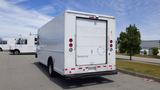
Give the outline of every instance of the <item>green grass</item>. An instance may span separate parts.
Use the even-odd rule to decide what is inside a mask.
[[[134,62],[125,60],[117,59],[117,66],[120,70],[121,69],[133,72],[147,75],[156,77],[160,78],[160,65],[147,64],[138,62]]]

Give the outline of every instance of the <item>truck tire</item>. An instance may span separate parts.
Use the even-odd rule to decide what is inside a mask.
[[[50,77],[55,77],[56,76],[54,70],[54,65],[52,60],[50,59],[49,58],[48,65],[48,72]]]
[[[14,52],[12,52],[16,55],[19,55],[20,53],[20,51],[18,50],[14,50]]]
[[[3,51],[2,47],[1,49],[0,47],[0,51]]]

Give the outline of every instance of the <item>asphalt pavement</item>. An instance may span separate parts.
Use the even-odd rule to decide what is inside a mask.
[[[51,78],[48,76],[47,69],[44,65],[38,63],[37,61],[38,60],[34,58],[34,55],[10,55],[7,53],[1,52],[0,55],[0,90],[65,90],[63,89],[72,90],[159,90],[160,88],[160,83],[144,78],[137,77],[121,73],[119,73],[116,75],[114,75],[99,77],[86,78],[80,79],[81,78],[76,79],[66,80],[62,77],[60,76],[56,78]]]

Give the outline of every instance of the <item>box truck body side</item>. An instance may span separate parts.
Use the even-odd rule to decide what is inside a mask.
[[[38,36],[39,44],[37,49],[38,59],[40,62],[46,65],[48,64],[48,61],[51,57],[54,63],[55,61],[54,68],[58,73],[63,74],[64,62],[64,14],[62,14],[55,18],[51,21],[38,30]]]
[[[54,70],[64,76],[69,77],[74,77],[84,75],[101,74],[116,74],[115,57],[115,34],[114,36],[115,30],[115,21],[114,17],[101,15],[97,14],[86,13],[74,11],[66,11],[66,12],[59,16],[55,18],[41,28],[40,27],[38,34],[39,40],[38,53],[37,51],[38,56],[38,60],[42,63],[48,66],[48,62],[49,58],[52,58],[54,64],[53,66]]]

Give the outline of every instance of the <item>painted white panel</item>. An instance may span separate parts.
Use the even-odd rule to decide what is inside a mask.
[[[77,55],[76,60],[77,58],[77,65],[81,65],[98,64],[105,64],[106,62],[106,21],[93,20],[87,19],[77,18],[77,29],[76,27],[77,34],[76,45]]]

